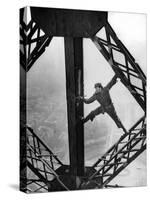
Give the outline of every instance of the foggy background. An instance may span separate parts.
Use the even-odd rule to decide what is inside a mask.
[[[61,161],[69,165],[68,131],[67,128],[67,117],[66,94],[65,60],[64,59],[64,42],[62,37],[54,37],[44,53],[36,62],[27,74],[27,122],[32,126],[34,130],[61,160]],[[115,31],[117,35],[129,50],[134,57],[146,75],[146,16],[142,14],[134,14],[109,12],[108,18],[109,22]],[[106,114],[97,116],[93,122],[90,121],[85,124],[85,161],[86,165],[92,165],[120,136],[122,132],[116,126],[112,119]],[[84,39],[84,93],[88,98],[94,93],[94,83],[99,82],[105,85],[110,81],[114,74],[114,73],[109,65],[97,49],[90,39]],[[119,82],[110,90],[111,96],[118,115],[127,130],[128,129],[143,115],[143,111],[125,87]],[[139,186],[146,184],[146,154],[145,152],[131,164],[111,182],[122,185],[129,186]],[[92,104],[84,106],[86,116],[91,110],[100,105],[96,102],[92,103]]]

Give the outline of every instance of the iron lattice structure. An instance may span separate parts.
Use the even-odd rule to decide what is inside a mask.
[[[54,186],[52,182],[55,179],[59,185],[65,189],[63,190],[68,190],[68,189],[65,185],[60,179],[57,173],[56,172],[57,169],[65,165],[63,165],[63,164],[57,157],[34,132],[32,128],[27,126],[26,130],[27,130],[26,134],[27,140],[26,153],[24,154],[26,161],[25,165],[23,165],[27,167],[21,169],[23,170],[25,169],[25,172],[27,176],[26,181],[24,185],[25,186],[24,190],[27,192],[38,192],[51,191]]]
[[[31,127],[21,127],[21,139],[20,137],[21,145],[21,153],[20,157],[21,161],[20,172],[21,176],[20,181],[21,179],[21,189],[26,192],[36,192],[51,191],[55,186],[51,182],[55,179],[58,184],[65,190],[69,190],[62,182],[59,178],[58,174],[55,172],[58,168],[63,166],[62,162],[56,156],[34,132]],[[46,35],[38,25],[31,18],[28,24],[24,19],[27,11],[25,9],[21,9],[20,14],[20,64],[27,73],[36,61],[43,53],[45,49],[49,44],[52,38]]]
[[[96,172],[92,174],[89,173],[88,179],[81,184],[81,188],[89,188],[91,184],[98,188],[107,187],[107,184],[114,178],[126,167],[138,156],[146,149],[146,128],[145,115],[139,121],[110,148],[92,167],[92,168],[96,169]],[[138,64],[135,60],[131,54],[121,41],[120,41],[115,32],[108,22],[107,22],[104,27],[100,30],[99,35],[102,30],[103,32],[103,38],[101,38],[96,35],[91,38],[94,43],[100,52],[108,62],[117,76],[121,79],[121,81],[133,96],[146,114],[146,79],[145,75]]]
[[[94,187],[97,188],[107,187],[108,183],[114,178],[126,167],[138,156],[146,149],[146,130],[145,117],[142,117],[129,131],[129,132],[125,134],[97,161],[92,167],[93,170],[93,168],[97,171],[92,174],[89,170],[89,174],[87,180],[85,181],[81,184],[81,188],[89,188],[91,184],[96,186]]]
[[[140,67],[131,54],[121,41],[120,41],[115,32],[108,22],[107,22],[100,32],[103,30],[105,41],[104,39],[97,36],[92,37],[92,40],[95,44],[98,49],[102,54],[104,57],[108,62],[117,76],[121,79],[122,82],[125,86],[131,93],[143,110],[146,111],[146,77]]]
[[[32,66],[38,58],[42,55],[45,50],[45,48],[49,45],[52,38],[52,37],[46,35],[38,25],[38,24],[31,19],[28,23],[24,20],[25,13],[25,9],[22,9],[20,12],[20,63],[26,71],[29,71]]]
[[[57,172],[57,169],[64,166],[62,162],[57,157],[34,132],[31,127],[26,126],[21,134],[21,144],[26,143],[26,146],[22,145],[21,158],[21,170],[22,190],[27,192],[46,191],[53,191],[53,180],[56,180],[63,190],[69,190],[67,186],[63,182]],[[145,115],[126,133],[94,164],[83,179],[78,189],[99,188],[108,187],[110,182],[135,159],[146,149],[146,126]],[[106,22],[99,32],[104,31],[104,37],[102,38],[96,35],[91,37],[89,36],[105,59],[107,60],[114,72],[136,100],[146,114],[146,78],[145,75],[131,54],[121,41],[118,38],[115,32],[108,22]],[[22,9],[20,13],[20,63],[26,71],[29,71],[37,59],[42,55],[46,48],[50,43],[52,37],[45,34],[38,25],[31,19],[27,25],[23,19],[24,13],[24,9]],[[118,186],[109,186],[113,188]]]

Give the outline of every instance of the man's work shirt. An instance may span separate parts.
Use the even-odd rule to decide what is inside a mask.
[[[97,93],[95,92],[89,99],[85,99],[84,97],[84,103],[89,104],[95,101],[96,99],[99,102],[104,109],[111,105],[112,105],[112,101],[110,96],[109,91],[111,88],[116,82],[116,76],[114,76],[110,82],[103,88],[101,88],[101,91]]]

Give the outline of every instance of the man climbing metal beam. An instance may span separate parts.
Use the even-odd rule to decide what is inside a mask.
[[[122,128],[125,133],[126,133],[126,130],[120,120],[116,113],[116,111],[112,102],[109,91],[112,87],[117,81],[117,76],[115,75],[109,83],[104,87],[103,87],[101,83],[97,83],[94,85],[95,89],[95,90],[94,94],[91,97],[87,99],[83,97],[80,96],[78,97],[77,98],[78,101],[83,102],[87,104],[89,104],[97,100],[100,104],[100,106],[94,110],[89,113],[86,117],[81,119],[81,122],[85,123],[90,120],[93,121],[93,120],[97,115],[106,113],[113,119],[116,124],[118,128]]]

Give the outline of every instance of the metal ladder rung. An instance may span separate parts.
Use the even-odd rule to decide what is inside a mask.
[[[137,129],[133,129],[136,130],[141,130],[143,128],[135,128]]]
[[[145,136],[141,136],[137,138],[134,139],[143,139],[147,137]]]
[[[119,144],[124,144],[128,142],[126,141],[122,142],[119,142]]]
[[[127,66],[124,65],[115,61],[116,64],[119,65],[124,68],[127,69]],[[128,70],[133,72],[137,74],[135,70],[128,67]],[[125,71],[124,69],[123,71]],[[122,70],[122,69],[121,68],[121,70]]]
[[[132,86],[138,90],[142,91],[143,93],[143,89],[136,86],[132,84]]]
[[[129,153],[139,151],[139,149],[134,149],[132,150],[125,150],[121,152],[123,153]]]
[[[95,176],[95,178],[102,177],[106,176],[104,177],[109,176],[114,175],[110,173],[107,174],[100,174]]]
[[[129,135],[135,135],[135,134],[138,134],[134,132],[135,133],[131,132]],[[138,130],[134,130],[134,131],[138,131]],[[140,130],[140,129],[139,129]]]
[[[125,162],[115,162],[117,163],[112,163],[105,165],[106,166],[105,167],[113,165],[111,166],[115,165],[119,164],[117,165],[122,164],[127,163]],[[96,167],[103,167],[104,165],[99,165]]]

